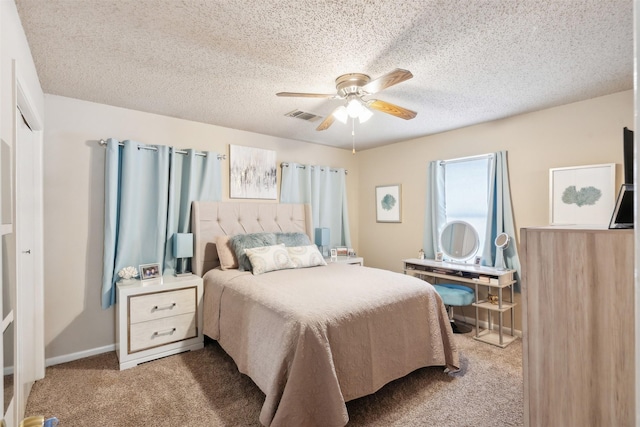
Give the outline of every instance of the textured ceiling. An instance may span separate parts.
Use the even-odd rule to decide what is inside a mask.
[[[399,67],[412,71],[414,78],[377,93],[374,97],[417,111],[417,117],[409,122],[377,111],[367,123],[355,125],[355,145],[360,150],[621,91],[633,88],[633,47],[632,0],[443,0],[277,0],[267,1],[223,0],[215,1],[175,0],[16,0],[44,92],[275,136],[346,148],[352,147],[351,125],[337,122],[326,131],[315,131],[317,123],[283,116],[294,108],[325,116],[341,103],[337,100],[275,97],[280,91],[335,93],[335,78],[343,73],[360,72],[375,78]]]

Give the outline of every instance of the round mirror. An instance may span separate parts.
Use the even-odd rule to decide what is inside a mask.
[[[459,261],[464,261],[474,256],[478,250],[479,240],[477,232],[470,223],[462,221],[450,221],[443,229],[440,236],[440,245],[444,254],[449,258]]]
[[[506,249],[508,246],[510,241],[510,237],[505,233],[502,233],[498,234],[494,242],[495,246],[500,249]]]

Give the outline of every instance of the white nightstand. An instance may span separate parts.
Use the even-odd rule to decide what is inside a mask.
[[[333,259],[330,257],[326,257],[325,260],[328,263],[341,263],[348,264],[364,266],[364,261],[362,257],[358,257],[352,256],[349,257],[345,256],[337,256],[339,257]]]
[[[133,367],[140,363],[182,352],[203,348],[202,318],[202,308],[203,282],[201,277],[194,275],[180,277],[166,276],[160,281],[147,283],[136,280],[131,284],[117,283],[116,350],[121,370]]]

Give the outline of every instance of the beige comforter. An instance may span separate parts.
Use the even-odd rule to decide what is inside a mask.
[[[248,272],[212,270],[205,275],[204,333],[217,341],[235,361],[240,371],[250,376],[266,396],[259,420],[265,426],[342,426],[349,422],[345,402],[374,392],[387,383],[424,366],[445,366],[455,369],[458,365],[458,355],[445,308],[433,287],[427,283],[414,277],[384,270],[340,264],[332,264],[322,267],[277,271],[255,276]]]

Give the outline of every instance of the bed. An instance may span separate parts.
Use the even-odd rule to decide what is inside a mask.
[[[229,202],[193,202],[192,227],[195,236],[193,271],[204,278],[204,334],[215,340],[233,358],[240,372],[249,376],[266,396],[259,421],[266,426],[343,426],[349,421],[345,402],[373,393],[389,382],[402,377],[421,367],[436,366],[458,369],[458,354],[445,307],[432,286],[414,277],[384,270],[336,263],[308,268],[286,268],[258,275],[235,269],[222,270],[215,242],[218,237],[267,232],[297,232],[312,236],[311,211],[309,205]]]

